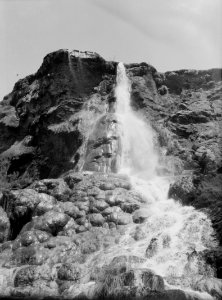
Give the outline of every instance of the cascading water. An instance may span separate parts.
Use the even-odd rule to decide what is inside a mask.
[[[129,175],[137,175],[141,178],[148,178],[153,177],[155,170],[157,162],[157,156],[154,151],[153,139],[153,135],[152,131],[144,121],[139,119],[133,112],[130,106],[130,93],[131,88],[127,77],[125,71],[124,65],[120,63],[117,69],[117,83],[115,92],[117,101],[116,109],[116,113],[118,117],[119,121],[121,125],[121,133],[122,155],[120,170],[121,173],[126,173]]]
[[[205,214],[196,210],[192,207],[183,206],[172,199],[167,199],[167,194],[169,187],[169,182],[164,178],[157,176],[156,171],[158,164],[158,158],[155,152],[153,140],[154,134],[150,126],[136,116],[130,105],[130,83],[123,64],[119,62],[117,70],[116,101],[116,112],[121,129],[121,146],[122,156],[119,171],[120,174],[127,174],[130,178],[135,189],[141,193],[147,201],[142,208],[143,215],[145,214],[147,218],[145,222],[139,225],[134,224],[129,228],[128,235],[121,241],[121,254],[125,253],[135,255],[139,253],[146,253],[147,260],[144,266],[153,270],[164,278],[166,286],[183,289],[195,294],[200,299],[213,299],[208,293],[193,291],[196,290],[202,291],[198,282],[204,279],[214,278],[214,270],[208,265],[205,262],[198,253],[208,248],[212,248],[216,246],[216,242],[213,237],[214,233],[209,219]],[[136,230],[145,237],[136,241],[130,237],[136,233]]]

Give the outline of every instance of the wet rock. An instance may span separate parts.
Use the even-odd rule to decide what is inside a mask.
[[[112,214],[113,213],[118,213],[122,212],[121,208],[118,206],[111,206],[113,207],[109,207],[102,211],[102,215],[104,216],[108,216]]]
[[[219,249],[209,250],[207,250],[207,249],[202,252],[203,257],[206,262],[207,263],[215,268],[217,272],[217,278],[218,278],[222,279],[222,250],[220,247]]]
[[[32,218],[33,213],[36,207],[41,201],[43,199],[42,194],[37,193],[35,190],[31,189],[24,189],[22,190],[8,191],[4,193],[4,195],[1,202],[1,206],[3,207],[7,214],[11,224],[10,237],[10,238],[15,239],[18,234],[24,225],[29,222]]]
[[[145,258],[137,256],[131,255],[127,256],[125,255],[121,255],[123,256],[118,256],[113,258],[111,264],[114,265],[118,266],[122,265],[126,267],[127,268],[134,266],[132,265],[137,265],[145,262],[146,261]]]
[[[168,197],[171,198],[178,200],[180,200],[185,204],[190,204],[194,200],[195,194],[195,187],[193,183],[193,178],[189,176],[185,176],[187,177],[182,177],[178,179],[175,183],[171,184],[168,194]]]
[[[198,298],[198,296],[196,297],[188,294],[181,290],[177,289],[170,289],[172,290],[167,290],[163,292],[157,292],[148,294],[149,298],[149,299],[154,300],[197,300]]]
[[[106,182],[102,182],[104,183],[101,183],[99,187],[100,189],[105,191],[110,190],[114,190],[115,188],[115,187],[114,183]]]
[[[153,271],[146,269],[148,270],[142,270],[142,274],[141,274],[143,285],[144,283],[145,288],[149,289],[147,290],[158,291],[163,291],[164,289],[164,281],[162,277],[158,275],[156,275]]]
[[[10,223],[6,213],[2,208],[1,206],[0,208],[0,243],[6,242],[9,237],[10,231]]]
[[[22,232],[24,232],[28,230],[35,229],[43,231],[45,231],[52,234],[53,235],[57,235],[59,231],[61,231],[63,228],[68,222],[70,218],[69,216],[63,213],[54,211],[51,211],[47,212],[43,215],[39,217],[33,218],[34,219],[23,228]]]
[[[87,190],[88,197],[89,196],[96,196],[100,194],[100,189],[96,187],[93,187]]]
[[[49,256],[48,250],[43,247],[44,246],[36,245],[31,245],[27,247],[21,247],[14,251],[12,259],[17,265],[24,265],[28,264],[33,265],[41,265],[46,261]]]
[[[138,210],[134,212],[133,217],[133,222],[136,223],[141,223],[145,222],[148,217],[146,212],[141,209],[142,210]]]
[[[84,217],[77,218],[75,221],[78,225],[85,225],[87,221],[86,216],[82,216]]]
[[[62,264],[60,268],[58,270],[58,279],[63,280],[75,281],[75,282],[79,281],[81,274],[81,268],[74,264],[70,264],[66,263],[67,264]]]
[[[105,209],[109,207],[109,206],[105,201],[101,200],[97,201],[99,200],[93,200],[90,204],[90,209],[93,211],[97,212],[101,212],[105,210]]]
[[[46,179],[36,182],[34,182],[31,186],[34,190],[40,193],[46,193],[54,197],[59,201],[68,201],[70,196],[71,191],[65,181],[61,178],[57,179]]]
[[[135,231],[132,235],[133,238],[137,241],[144,239],[146,236],[145,232],[140,228],[142,227],[137,226]]]
[[[122,212],[123,211],[118,211],[120,212],[112,212],[109,216],[108,214],[107,220],[108,222],[112,222],[116,224],[117,225],[126,225],[132,222],[132,216],[130,214]]]
[[[91,134],[88,141],[86,155],[85,163],[83,168],[86,170],[101,172],[117,172],[120,156],[120,141],[117,118],[115,114],[109,113],[105,113],[107,114],[101,116],[97,122],[92,133]]]
[[[29,231],[26,231],[20,234],[14,242],[13,247],[13,249],[17,249],[18,247],[23,246],[25,247],[31,245],[31,244],[35,244],[42,243],[48,240],[51,236],[52,235],[48,233],[43,231],[37,230],[33,230]]]
[[[55,206],[57,202],[54,197],[51,196],[47,194],[41,193],[39,193],[40,201],[40,202],[36,207],[34,212],[34,216],[35,215],[39,216],[42,215],[48,211],[52,210]]]
[[[98,291],[100,296],[104,295],[106,297],[127,297],[128,299],[132,299],[135,297],[148,296],[150,292],[160,292],[164,290],[164,282],[162,277],[157,275],[149,269],[135,268],[131,266],[128,269],[127,265],[119,264],[118,265],[115,261],[110,264],[104,268],[98,271],[97,275],[95,279],[99,283],[99,287]],[[126,263],[125,259],[119,257],[118,261]]]
[[[168,248],[170,245],[171,239],[170,235],[166,234],[162,236],[162,242],[163,248]]]
[[[222,285],[222,280],[217,278],[212,278],[202,277],[200,280],[196,279],[193,283],[192,287],[196,290],[202,291],[207,293],[213,295],[219,299],[220,298],[222,294],[221,295]]]
[[[76,219],[77,218],[82,216],[82,215],[79,209],[74,203],[66,201],[66,202],[59,203],[59,207],[61,208],[63,212],[72,218]]]
[[[145,256],[148,258],[151,258],[152,257],[157,253],[158,249],[158,239],[156,238],[152,238],[146,250]]]
[[[18,190],[7,192],[5,192],[3,196],[1,201],[1,205],[5,210],[10,218],[22,217],[26,215],[29,212],[33,212],[35,207],[36,207],[41,200],[41,196],[35,190],[31,189],[24,189],[22,190]]]
[[[129,213],[133,214],[132,213],[140,208],[140,204],[136,201],[128,201],[130,202],[125,202],[120,205],[121,209],[125,212]]]
[[[73,189],[75,185],[76,184],[82,181],[83,179],[83,174],[79,173],[75,173],[71,171],[71,172],[64,177],[65,182],[66,182],[70,189]]]
[[[76,207],[80,210],[80,211],[79,215],[80,214],[83,216],[87,215],[86,214],[89,210],[89,206],[90,206],[89,202],[75,202]]]
[[[35,266],[29,266],[21,269],[16,273],[14,280],[14,285],[15,287],[22,286],[32,285],[35,280],[36,280],[38,275],[37,272],[37,267]]]
[[[33,231],[29,231],[22,233],[20,237],[19,238],[22,246],[28,246],[34,243],[37,243],[38,241],[37,237],[36,236]]]

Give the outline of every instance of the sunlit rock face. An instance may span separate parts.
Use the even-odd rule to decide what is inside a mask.
[[[0,192],[0,295],[44,297],[48,296],[68,298],[83,297],[91,299],[111,297],[133,299],[139,297],[143,299],[220,299],[222,290],[221,245],[222,228],[221,141],[221,70],[215,69],[204,71],[189,70],[161,73],[146,63],[119,65],[115,62],[108,62],[95,52],[59,50],[46,56],[40,69],[36,73],[17,82],[12,92],[3,99],[0,106],[0,158],[8,161],[6,170],[9,174],[18,173]],[[26,179],[18,182],[26,173]]]

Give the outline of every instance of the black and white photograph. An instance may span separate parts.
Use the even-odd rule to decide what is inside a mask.
[[[222,300],[222,0],[0,0],[0,299],[21,300]]]

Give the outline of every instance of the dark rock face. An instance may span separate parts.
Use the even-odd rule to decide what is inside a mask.
[[[142,208],[144,201],[142,197],[134,191],[128,179],[116,174],[120,163],[121,141],[118,121],[115,115],[116,100],[114,91],[117,62],[107,62],[96,53],[64,50],[60,50],[47,55],[38,71],[16,83],[12,92],[4,98],[0,106],[0,167],[6,171],[7,180],[0,182],[0,276],[0,294],[15,297],[47,296],[69,298],[112,298],[173,300],[192,299],[197,298],[180,290],[170,289],[166,285],[163,278],[142,266],[145,260],[155,256],[158,246],[158,237],[150,240],[142,257],[136,256],[117,255],[111,260],[97,266],[101,254],[114,250],[129,226],[135,226],[133,241],[143,241],[145,232],[141,231],[139,225],[147,220],[147,215]],[[192,70],[158,73],[155,68],[145,63],[124,65],[132,85],[131,104],[136,113],[149,121],[156,132],[156,146],[160,159],[159,173],[165,176],[174,175],[175,179],[169,190],[169,197],[188,205],[207,211],[217,232],[220,246],[222,242],[222,185],[221,136],[222,116],[221,109],[222,75],[220,69],[201,71]],[[202,258],[215,267],[218,278],[222,278],[221,269],[222,256],[220,247],[212,251],[201,251]],[[209,292],[219,299],[218,290],[221,282],[211,282],[211,278],[204,278],[197,284],[196,291],[201,286],[204,291]],[[166,249],[171,241],[167,234],[162,243]],[[9,165],[6,169],[3,165],[5,159]]]
[[[69,169],[74,168],[78,163],[82,153],[80,147],[84,144],[85,135],[84,131],[87,130],[82,123],[88,113],[89,118],[95,117],[98,107],[92,102],[102,101],[101,97],[105,97],[111,88],[114,78],[116,63],[108,63],[96,53],[88,53],[74,52],[70,53],[66,50],[61,50],[49,54],[45,57],[42,65],[36,74],[27,77],[17,82],[11,94],[5,97],[1,105],[0,123],[1,149],[2,156],[13,157],[17,164],[17,169],[22,172],[35,161],[37,163],[40,177],[54,177]],[[28,145],[23,141],[29,137],[29,143]],[[22,147],[18,148],[18,143],[22,143]]]

